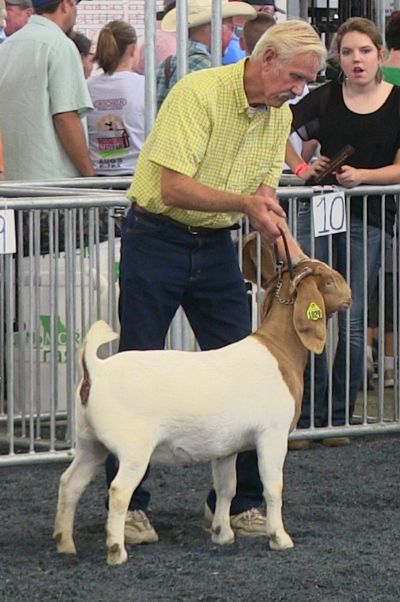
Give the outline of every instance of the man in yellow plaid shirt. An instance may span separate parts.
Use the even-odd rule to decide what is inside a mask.
[[[233,65],[205,70],[187,75],[174,86],[162,106],[153,129],[142,150],[129,195],[132,205],[124,224],[121,265],[120,319],[121,323],[120,351],[134,349],[163,349],[167,332],[176,310],[182,305],[202,350],[218,348],[245,338],[251,331],[248,301],[231,234],[243,214],[248,216],[254,228],[272,243],[279,241],[278,223],[288,234],[290,252],[295,264],[302,251],[289,235],[284,213],[276,199],[275,190],[279,182],[292,115],[285,101],[302,93],[306,83],[314,79],[324,63],[325,50],[314,30],[305,22],[293,20],[272,27],[263,35],[250,58]],[[262,511],[263,491],[258,472],[256,451],[239,453],[237,464],[237,492],[231,506],[231,525],[236,534],[249,536],[266,535],[265,515]],[[150,496],[140,482],[131,499],[125,527],[126,543],[156,542],[158,537],[146,514]],[[215,505],[215,493],[213,489],[208,496],[205,512],[205,525],[210,526]],[[118,467],[111,456],[107,463],[107,477],[110,484]]]

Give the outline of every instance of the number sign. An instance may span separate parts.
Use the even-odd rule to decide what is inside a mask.
[[[312,201],[314,224],[314,233],[315,237],[324,236],[346,231],[346,215],[345,196],[344,192],[337,191],[337,192],[326,193],[314,195]]]

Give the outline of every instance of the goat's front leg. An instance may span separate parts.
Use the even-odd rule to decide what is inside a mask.
[[[212,524],[212,542],[222,545],[234,543],[234,533],[230,525],[230,505],[236,491],[236,461],[237,455],[235,454],[225,458],[217,459],[212,462],[212,467],[214,486],[216,493],[216,506]]]
[[[99,468],[104,462],[107,452],[105,448],[99,443],[86,441],[82,443],[78,441],[75,458],[70,466],[62,475],[60,479],[57,512],[54,528],[53,536],[56,542],[58,552],[68,554],[75,554],[76,550],[73,538],[73,524],[77,504],[81,496]]]
[[[288,432],[269,432],[257,445],[259,473],[264,487],[264,495],[267,507],[266,522],[266,534],[269,539],[270,548],[276,550],[281,550],[293,547],[293,542],[284,528],[282,517],[283,467],[287,451],[287,446]]]
[[[127,561],[128,557],[125,547],[124,538],[124,529],[126,516],[129,503],[133,492],[140,482],[144,475],[150,459],[150,454],[144,454],[136,449],[132,449],[123,451],[124,455],[119,454],[119,468],[116,476],[110,485],[109,494],[109,509],[107,523],[107,563],[111,565],[116,565],[121,564]]]

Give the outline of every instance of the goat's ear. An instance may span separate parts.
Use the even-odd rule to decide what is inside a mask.
[[[312,276],[309,276],[299,283],[297,290],[297,295],[294,307],[293,321],[295,329],[301,341],[307,349],[317,354],[322,353],[326,343],[327,333],[325,307],[324,301]]]
[[[254,283],[257,283],[257,242],[256,233],[251,233],[245,237],[243,241],[242,256],[242,269],[244,277],[248,280]]]
[[[256,284],[257,282],[257,233],[253,232],[244,238],[242,256],[242,270],[245,278],[250,281]],[[269,281],[275,274],[275,259],[273,247],[261,238],[261,286],[265,289]]]

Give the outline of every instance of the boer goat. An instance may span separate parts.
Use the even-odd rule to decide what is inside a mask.
[[[288,434],[295,425],[299,414],[303,390],[303,376],[308,350],[321,354],[326,343],[326,317],[351,305],[351,292],[343,277],[325,264],[316,260],[305,260],[294,268],[292,280],[286,268],[276,275],[271,248],[265,244],[262,248],[262,284],[268,282],[261,325],[255,333],[236,343],[217,350],[201,352],[165,351],[126,351],[101,360],[97,355],[98,347],[119,337],[104,321],[93,323],[84,341],[81,353],[82,378],[76,393],[77,443],[75,458],[60,480],[58,505],[54,534],[59,553],[74,553],[73,528],[75,509],[81,495],[110,451],[119,458],[119,470],[110,488],[107,527],[107,560],[109,564],[120,564],[128,560],[124,542],[124,523],[130,497],[143,476],[149,461],[211,461],[217,500],[212,526],[212,542],[220,544],[231,544],[234,539],[229,517],[230,504],[236,489],[235,462],[238,451],[256,448],[267,509],[266,534],[272,549],[280,550],[292,547],[293,543],[283,526],[282,511],[283,466],[287,450]],[[244,270],[246,277],[255,278],[255,239],[253,235],[245,245]]]

